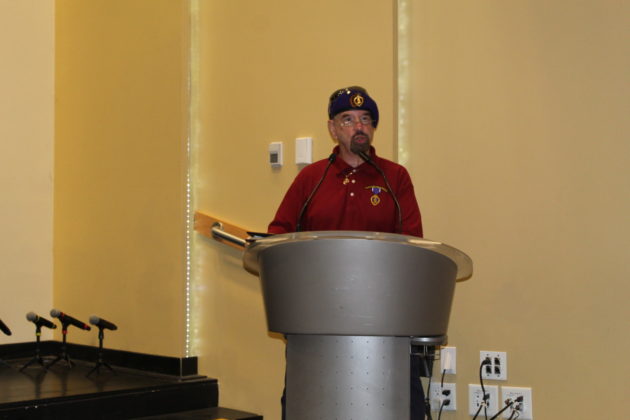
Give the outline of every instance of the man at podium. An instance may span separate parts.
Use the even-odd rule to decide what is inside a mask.
[[[403,166],[378,156],[372,144],[374,134],[379,122],[379,114],[377,104],[362,87],[355,86],[337,90],[331,95],[328,106],[328,128],[331,136],[337,144],[329,158],[318,161],[302,169],[288,190],[273,220],[267,230],[275,234],[302,231],[338,230],[353,230],[398,233],[422,237],[421,217],[410,176]]]
[[[347,230],[397,233],[422,237],[421,217],[410,176],[403,166],[378,156],[372,143],[379,120],[379,111],[376,103],[363,87],[352,86],[337,90],[330,96],[328,106],[328,129],[332,138],[337,144],[329,158],[318,161],[302,169],[293,182],[282,201],[273,220],[268,227],[268,233],[277,234],[304,231]],[[420,361],[414,355],[411,360],[410,420],[423,420],[425,416],[424,395],[420,380]],[[283,419],[285,403],[283,395]]]

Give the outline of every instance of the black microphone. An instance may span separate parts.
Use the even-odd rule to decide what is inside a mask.
[[[56,309],[52,309],[50,312],[50,316],[57,318],[64,324],[70,324],[78,328],[85,330],[91,330],[90,326],[64,313]]]
[[[56,329],[57,325],[50,321],[37,315],[33,312],[29,312],[26,316],[26,320],[33,322],[35,325],[39,327],[43,326],[52,329]]]
[[[321,178],[304,203],[300,211],[296,224],[296,232],[301,232],[302,219],[308,205],[324,180],[329,169],[332,164],[336,159],[337,155],[333,153],[329,156],[328,161],[329,161]]]
[[[383,178],[386,185],[390,192],[396,206],[397,210],[398,220],[397,233],[402,233],[402,213],[401,208],[395,193],[390,184],[383,170],[362,150],[354,152],[359,155],[363,160],[375,168],[380,174]]]
[[[89,320],[89,322],[93,325],[97,326],[98,328],[102,328],[112,330],[117,330],[117,326],[114,324],[108,321],[103,319],[96,316],[91,316]]]
[[[0,331],[1,329],[3,333],[9,336],[13,334],[12,333],[11,331],[5,323],[1,320],[0,321]]]

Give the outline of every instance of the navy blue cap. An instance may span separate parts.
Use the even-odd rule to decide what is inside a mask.
[[[353,86],[337,90],[330,96],[328,108],[328,113],[329,119],[333,119],[335,115],[348,110],[365,110],[370,112],[373,120],[373,126],[376,128],[379,118],[378,108],[376,102],[370,97],[365,89],[359,86]]]

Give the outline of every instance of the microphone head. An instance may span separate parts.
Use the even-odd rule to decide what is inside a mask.
[[[37,315],[35,313],[31,311],[26,314],[26,318],[28,321],[35,322],[37,319]]]
[[[117,330],[117,326],[111,322],[97,316],[94,315],[90,317],[89,322],[92,324],[96,326],[100,329],[108,329],[113,331]]]
[[[56,309],[52,309],[50,312],[50,315],[53,317],[58,318],[61,314],[61,312],[60,311]]]

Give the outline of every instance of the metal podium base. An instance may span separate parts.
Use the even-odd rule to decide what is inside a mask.
[[[287,420],[319,420],[323,419],[350,420],[361,420],[408,419],[410,402],[410,337],[339,336],[317,335],[288,335],[287,339],[286,406]]]

